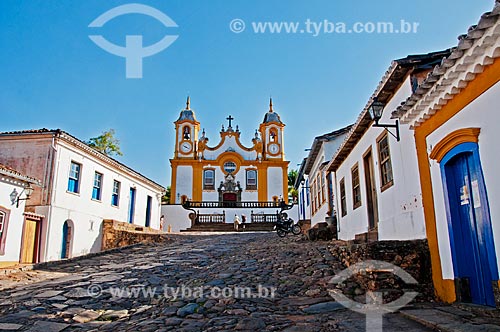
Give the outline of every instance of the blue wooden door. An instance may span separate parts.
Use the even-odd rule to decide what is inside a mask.
[[[71,236],[70,232],[70,228],[67,221],[65,221],[63,227],[62,247],[61,250],[61,257],[62,259],[67,258],[69,258],[70,237]]]
[[[478,153],[477,146],[471,150],[460,148],[454,151],[450,151],[449,155],[443,160],[445,193],[448,199],[448,221],[452,248],[453,262],[456,277],[469,280],[470,292],[473,303],[484,305],[495,306],[492,282],[498,278],[495,251],[489,215],[489,207]]]

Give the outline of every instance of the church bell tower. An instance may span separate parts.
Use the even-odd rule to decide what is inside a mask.
[[[263,122],[260,126],[259,130],[262,138],[264,150],[264,160],[284,160],[284,135],[283,133],[285,124],[281,120],[279,115],[274,111],[273,106],[272,98],[270,98],[269,111],[265,114]]]
[[[190,107],[190,98],[188,95],[186,103],[186,108],[180,112],[180,115],[177,121],[174,122],[176,129],[176,137],[175,158],[182,159],[195,159],[196,153],[196,143],[198,140],[198,135],[200,127],[200,123],[196,119],[194,111]]]

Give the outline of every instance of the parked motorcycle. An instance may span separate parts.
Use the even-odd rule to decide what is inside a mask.
[[[278,219],[274,227],[279,237],[284,237],[289,233],[293,233],[291,234],[298,235],[302,233],[301,229],[299,225],[294,223],[293,219],[289,218],[287,214],[286,213],[282,213],[278,215]]]

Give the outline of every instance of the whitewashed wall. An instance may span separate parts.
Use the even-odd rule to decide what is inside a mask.
[[[244,166],[240,167],[239,171],[235,175],[235,181],[239,181],[242,189],[243,189],[241,201],[258,201],[258,193],[256,190],[248,191],[246,189],[246,169],[256,169],[258,165],[251,165],[246,167]],[[225,175],[219,165],[208,165],[203,168],[215,169],[215,190],[203,190],[202,199],[204,201],[219,201],[219,196],[218,190],[221,181],[225,181]]]
[[[448,134],[459,129],[475,127],[481,129],[479,140],[479,151],[489,203],[492,226],[498,265],[500,266],[500,205],[496,202],[500,201],[500,180],[498,176],[498,171],[500,163],[500,155],[498,147],[498,134],[500,130],[500,114],[498,110],[500,91],[500,83],[497,83],[430,135],[427,139],[428,151],[430,152],[434,146]],[[453,279],[454,277],[445,205],[445,201],[439,163],[430,161],[436,218],[439,249],[444,279]]]
[[[398,240],[421,239],[426,237],[417,159],[413,133],[407,125],[400,125],[401,142],[397,142],[389,133],[389,144],[393,171],[394,185],[381,193],[380,173],[378,155],[377,138],[382,134],[384,129],[371,127],[366,132],[336,172],[335,177],[336,181],[335,185],[336,207],[339,220],[339,238],[345,240],[354,239],[355,235],[368,231],[368,219],[366,189],[363,155],[371,146],[374,165],[374,180],[377,192],[379,219],[378,229],[380,240]],[[395,123],[390,118],[391,112],[412,93],[409,76],[386,106],[380,123]],[[351,168],[358,162],[362,199],[362,205],[353,211]],[[345,177],[345,182],[347,202],[347,215],[342,218],[340,206],[340,180]]]
[[[164,225],[163,229],[166,233],[170,224],[172,232],[180,232],[181,230],[185,230],[191,226],[191,222],[188,217],[188,216],[191,211],[186,210],[180,205],[162,205],[161,212],[164,217]]]
[[[165,218],[164,225],[164,231],[166,231],[169,224],[172,228],[172,232],[180,232],[181,230],[185,230],[191,227],[191,222],[188,217],[188,215],[191,211],[186,210],[180,205],[162,205],[162,214]],[[251,215],[252,211],[255,213],[264,213],[268,214],[275,213],[280,209],[204,209],[199,212],[203,214],[226,212],[226,223],[233,223],[235,213],[241,219],[241,215],[243,214],[247,216],[247,222],[251,222]],[[285,211],[294,221],[298,221],[299,215],[298,206],[294,206],[291,210]]]
[[[176,193],[172,193],[175,197],[176,203],[181,203],[181,196],[185,195],[192,200],[193,194],[192,190],[193,186],[193,171],[192,166],[183,165],[179,165],[177,168],[176,191]]]
[[[134,224],[145,226],[146,216],[147,195],[151,196],[152,200],[150,227],[159,229],[161,194],[158,190],[146,183],[133,178],[123,171],[118,170],[75,148],[61,141],[57,148],[58,149],[55,169],[55,179],[52,190],[52,198],[47,217],[49,221],[47,241],[48,245],[45,252],[46,260],[53,260],[61,257],[62,239],[62,231],[65,220],[73,221],[74,229],[72,247],[72,257],[92,252],[100,251],[102,219],[114,219],[119,221],[128,222],[128,217],[130,194],[130,188],[134,187],[136,191],[134,218]],[[80,186],[80,192],[76,194],[67,191],[68,179],[71,161],[81,163]],[[101,201],[92,200],[92,190],[95,171],[103,174]],[[119,206],[115,207],[111,205],[111,197],[114,179],[121,182]]]
[[[209,150],[204,150],[204,156],[206,160],[215,160],[223,153],[231,149],[235,152],[239,154],[246,160],[253,160],[257,159],[257,155],[256,151],[248,151],[243,149],[238,145],[236,140],[236,136],[226,136],[224,139],[224,143],[216,150],[213,151]],[[248,146],[251,147],[253,146],[253,143]]]
[[[22,239],[22,235],[24,222],[24,218],[25,200],[19,202],[19,207],[16,207],[16,203],[12,204],[10,199],[10,195],[15,189],[19,195],[23,190],[23,185],[16,180],[12,180],[17,182],[16,184],[9,181],[5,181],[1,178],[11,179],[0,174],[0,206],[10,211],[6,236],[5,253],[4,255],[0,255],[0,263],[5,262],[19,262]],[[25,198],[24,192],[20,198]]]
[[[268,201],[272,201],[273,200],[273,196],[275,196],[279,197],[283,195],[283,171],[281,167],[269,167],[267,172],[268,194]]]

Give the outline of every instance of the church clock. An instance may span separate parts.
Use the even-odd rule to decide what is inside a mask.
[[[272,143],[268,145],[268,148],[269,154],[273,155],[277,155],[279,153],[280,149],[279,145],[275,143]]]
[[[185,154],[189,154],[192,150],[193,147],[191,141],[184,141],[180,143],[180,149],[181,153]]]

